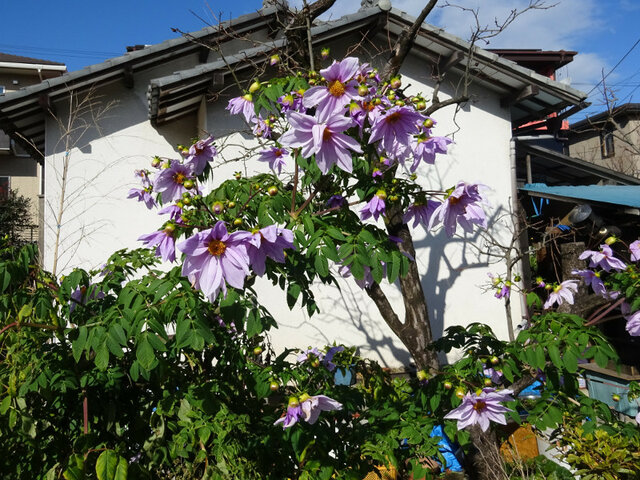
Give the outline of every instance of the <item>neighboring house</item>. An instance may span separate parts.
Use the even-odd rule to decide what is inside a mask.
[[[41,221],[40,197],[42,192],[41,176],[43,156],[39,154],[35,155],[29,154],[20,143],[15,140],[17,135],[30,135],[29,131],[24,129],[19,132],[14,132],[11,125],[0,121],[0,199],[6,198],[10,191],[15,191],[31,200],[33,226],[19,233],[22,238],[28,241],[39,241],[39,230],[38,226]],[[58,77],[66,72],[66,66],[60,63],[14,55],[0,53],[0,99],[14,91],[37,84],[47,79]],[[10,137],[11,132],[15,135]]]
[[[610,109],[572,124],[569,139],[569,151],[570,155],[620,172],[640,178],[640,103],[627,103]]]
[[[237,169],[250,173],[263,167],[231,146],[249,141],[244,122],[224,111],[229,99],[241,93],[234,85],[234,76],[249,85],[258,65],[264,65],[272,53],[284,48],[280,7],[272,7],[193,33],[189,39],[178,38],[138,50],[0,98],[0,120],[11,127],[12,137],[45,163],[46,230],[44,244],[44,266],[61,273],[75,266],[98,267],[114,249],[138,247],[137,236],[158,229],[161,220],[143,206],[125,198],[129,188],[137,185],[132,170],[147,167],[152,156],[176,157],[175,145],[211,132],[225,148],[221,156],[231,164],[216,163],[214,181],[228,177]],[[422,91],[428,98],[434,90],[434,73],[447,74],[440,88],[441,100],[455,96],[467,70],[471,73],[470,100],[458,111],[452,105],[436,113],[438,135],[454,134],[455,142],[448,156],[442,156],[431,169],[418,170],[423,185],[447,189],[460,179],[486,184],[491,211],[491,234],[498,240],[510,242],[513,228],[505,214],[517,208],[517,142],[512,138],[514,129],[580,105],[587,95],[426,24],[421,29],[401,71],[409,96]],[[488,257],[481,252],[486,242],[478,235],[448,240],[442,231],[428,234],[418,229],[414,238],[434,332],[437,337],[450,325],[476,321],[488,322],[502,338],[507,335],[503,304],[481,288],[488,284],[487,272],[501,273],[502,265],[490,265]],[[294,345],[303,347],[336,341],[360,346],[363,354],[379,358],[390,367],[407,363],[409,357],[366,296],[356,285],[343,281],[341,288],[320,286],[317,294],[322,314],[309,320],[302,311],[286,309],[283,293],[269,294],[266,303],[280,324],[275,346]],[[333,58],[354,54],[376,66],[382,66],[395,39],[415,19],[398,10],[385,11],[375,5],[331,22],[321,22],[311,28],[313,48],[330,46]],[[69,124],[69,112],[77,112],[84,99],[99,113],[110,101],[107,114],[74,137],[60,128]],[[66,189],[76,193],[72,201],[61,201],[61,183],[67,170]],[[402,302],[397,292],[388,292],[395,308],[402,312]],[[518,324],[522,314],[520,302],[513,301],[514,317]],[[62,217],[58,206],[65,205]],[[75,115],[87,121],[88,115]],[[259,283],[262,292],[269,287]]]

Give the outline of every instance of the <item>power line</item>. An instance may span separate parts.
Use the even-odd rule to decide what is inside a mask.
[[[600,84],[604,82],[604,81],[624,60],[633,50],[640,42],[640,38],[638,38],[638,39],[634,44],[625,54],[611,70],[603,77],[601,81],[592,88],[587,94],[588,95],[592,93]]]
[[[54,48],[30,46],[20,45],[0,44],[0,50],[10,50],[19,52],[36,53],[41,52],[45,54],[52,54],[72,56],[91,56],[95,57],[100,56],[114,56],[122,54],[122,52],[89,51],[85,50],[69,49],[58,49]]]

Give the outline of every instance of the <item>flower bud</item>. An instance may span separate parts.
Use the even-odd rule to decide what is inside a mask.
[[[261,355],[263,351],[262,347],[258,346],[257,346],[253,349],[253,353],[256,357],[257,356]]]
[[[183,184],[184,188],[189,189],[190,189],[194,188],[195,184],[194,184],[193,180],[188,179],[183,182]]]
[[[270,65],[273,66],[274,66],[280,62],[280,58],[279,55],[275,54],[277,55],[272,55],[270,58]]]
[[[211,208],[212,208],[213,213],[218,215],[222,213],[224,210],[224,206],[222,202],[218,201],[217,201],[213,203]]]
[[[230,208],[234,208],[236,205],[236,203],[232,201],[231,200],[228,204],[229,209]]]
[[[156,168],[160,167],[161,163],[161,159],[157,156],[154,156],[151,162],[152,167]]]
[[[274,196],[277,195],[278,191],[278,188],[275,186],[270,186],[267,191],[270,196]]]
[[[431,118],[427,118],[423,123],[423,126],[426,128],[432,128],[434,124],[433,120]],[[421,110],[424,108],[418,108]],[[426,105],[425,106],[426,108]]]
[[[609,246],[614,244],[615,242],[616,244],[617,238],[614,236],[610,236],[605,240],[605,244],[609,245]]]
[[[465,387],[457,387],[454,394],[457,398],[461,399],[465,396],[466,392],[467,391],[463,388]]]
[[[321,50],[321,57],[324,61],[325,60],[329,57],[330,51],[330,49],[328,48],[324,48],[322,49]]]
[[[233,225],[236,226],[240,226],[242,223],[242,219],[238,218],[236,218],[235,220],[234,218]]]
[[[453,386],[451,382],[450,381],[446,381],[443,383],[443,387],[447,390],[450,390]]]
[[[396,89],[400,88],[401,84],[401,79],[398,77],[393,77],[392,79],[391,77],[390,84],[391,88]]]
[[[270,382],[269,387],[272,392],[274,392],[278,390],[279,388],[279,383],[274,380]]]
[[[425,101],[421,101],[415,104],[417,110],[421,110],[419,111],[426,109],[427,106]],[[426,123],[429,120],[431,119],[427,119],[428,120],[424,122]],[[431,125],[432,127],[433,123],[431,120]],[[425,127],[427,128],[431,128],[430,125],[429,127]]]
[[[428,379],[428,375],[425,370],[419,370],[416,374],[417,378],[419,381],[423,381]]]
[[[261,86],[260,82],[256,80],[250,85],[249,90],[250,93],[254,93],[258,90],[259,90]]]
[[[242,177],[242,173],[239,171],[235,172],[234,173],[234,177],[237,181],[238,180]]]
[[[365,85],[360,85],[358,88],[358,95],[362,96],[366,96],[369,92],[369,90],[367,86]]]

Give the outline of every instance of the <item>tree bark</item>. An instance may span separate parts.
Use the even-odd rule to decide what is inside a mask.
[[[414,359],[419,369],[438,370],[439,364],[436,352],[426,349],[433,339],[427,303],[422,286],[420,276],[415,258],[415,250],[409,228],[402,220],[402,213],[398,207],[391,207],[388,213],[388,219],[387,230],[390,235],[400,238],[399,251],[410,258],[408,273],[399,279],[405,310],[405,320],[401,322],[379,286],[374,284],[366,290],[374,302],[386,322],[407,348]]]

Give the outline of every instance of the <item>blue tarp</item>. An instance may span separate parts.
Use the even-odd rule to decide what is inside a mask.
[[[577,186],[548,186],[542,183],[532,183],[520,188],[521,191],[527,192],[541,196],[563,197],[568,199],[586,201],[590,201],[606,203],[623,206],[640,208],[640,186],[616,185],[599,185]]]

